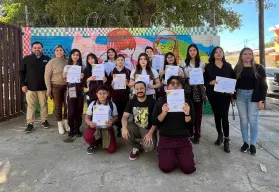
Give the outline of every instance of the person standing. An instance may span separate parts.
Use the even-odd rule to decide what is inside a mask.
[[[64,48],[60,45],[59,45],[54,48],[55,54],[54,58],[50,60],[46,66],[45,75],[45,81],[47,89],[47,96],[52,99],[54,100],[55,110],[56,121],[58,122],[58,132],[63,135],[66,131],[64,130],[69,131],[68,126],[67,114],[66,93],[67,88],[66,83],[62,75],[63,73],[64,68],[67,64],[68,63],[68,59],[66,59],[65,52]],[[62,111],[62,109],[64,105],[64,109]],[[61,121],[63,120],[64,122]]]
[[[204,85],[190,85],[189,80],[190,76],[189,75],[191,69],[194,68],[201,68],[204,72],[205,63],[201,61],[198,47],[194,44],[192,44],[188,47],[186,55],[184,71],[185,77],[185,83],[184,88],[186,97],[190,100],[192,101],[194,108],[195,113],[194,126],[194,130],[190,130],[190,135],[195,137],[191,138],[191,139],[194,144],[198,144],[201,136],[201,124],[202,118],[203,104],[207,99]]]
[[[190,174],[196,171],[195,167],[194,156],[192,149],[192,145],[189,139],[189,130],[192,129],[192,121],[193,113],[187,100],[183,106],[183,112],[169,112],[169,106],[167,103],[167,96],[163,96],[156,101],[153,112],[152,117],[152,124],[158,127],[159,131],[159,142],[157,147],[158,163],[160,170],[166,173],[172,172],[177,166],[186,174]],[[177,76],[171,76],[167,81],[167,89],[172,90],[183,89],[183,81],[181,77]]]
[[[122,116],[124,112],[125,107],[129,100],[130,88],[127,86],[130,79],[130,75],[131,71],[124,66],[124,61],[125,59],[123,55],[118,55],[116,61],[116,66],[113,70],[110,75],[110,79],[112,80],[111,89],[111,96],[112,100],[115,104],[117,108],[118,114],[118,120],[116,124],[117,128],[117,136],[120,137],[121,137],[121,132],[122,126],[121,122]],[[125,76],[125,89],[114,89],[114,83],[113,79],[115,79],[115,75],[117,75],[118,74],[124,74]]]
[[[250,148],[250,154],[255,155],[257,154],[255,145],[256,145],[258,134],[259,114],[259,110],[263,110],[267,91],[266,74],[263,66],[255,63],[254,58],[253,51],[249,48],[245,48],[241,50],[238,62],[234,70],[236,74],[237,80],[236,88],[237,90],[236,98],[236,102],[239,114],[242,137],[244,143],[240,150],[245,153]],[[248,125],[250,125],[250,146],[248,140]]]
[[[232,100],[232,95],[225,93],[215,92],[214,89],[215,84],[217,84],[216,77],[218,76],[222,77],[235,79],[235,73],[231,65],[225,59],[224,52],[222,48],[217,46],[213,49],[209,58],[209,64],[206,65],[204,75],[204,80],[206,88],[206,93],[210,104],[214,114],[215,123],[218,134],[217,141],[216,139],[215,145],[221,145],[224,141],[224,151],[230,154],[229,143],[230,139],[229,138],[229,123],[228,116],[230,104]],[[222,137],[225,136],[225,140],[224,137]]]
[[[47,64],[51,58],[43,54],[43,44],[39,42],[33,42],[32,45],[32,54],[24,57],[20,66],[19,74],[22,87],[22,91],[26,94],[27,108],[27,115],[26,117],[28,126],[25,130],[26,134],[31,132],[34,128],[35,114],[36,106],[39,99],[40,105],[40,113],[42,124],[44,128],[49,128],[49,124],[47,120],[48,115],[47,98],[46,92],[47,88],[46,88],[44,76],[45,72],[45,68]]]
[[[152,118],[152,113],[155,102],[155,98],[147,97],[146,94],[146,85],[143,81],[139,81],[135,83],[135,91],[136,97],[132,98],[127,104],[123,115],[122,122],[122,136],[133,148],[128,159],[132,160],[136,160],[143,149],[146,152],[150,152],[155,148],[156,144],[156,126],[152,126],[151,120]],[[132,114],[134,118],[134,126],[128,126],[128,117]]]
[[[153,48],[149,46],[148,45],[145,49],[145,53],[148,55],[149,60],[151,64],[151,68],[152,66],[152,61],[154,54]]]

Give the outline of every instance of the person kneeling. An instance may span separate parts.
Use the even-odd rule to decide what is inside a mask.
[[[156,101],[151,97],[147,97],[146,92],[146,84],[141,81],[137,81],[134,86],[136,96],[128,102],[124,111],[122,119],[122,137],[126,140],[128,140],[128,142],[133,148],[129,158],[131,160],[136,160],[139,155],[140,151],[144,150],[146,152],[150,152],[155,148],[156,142],[156,134],[154,133],[156,130],[156,126],[152,126],[151,121],[153,108]],[[134,117],[134,125],[128,127],[128,119],[131,113]]]
[[[183,107],[184,112],[169,112],[169,107],[167,103],[167,96],[159,98],[156,102],[154,108],[152,117],[152,121],[153,125],[157,125],[160,133],[158,146],[157,147],[158,161],[158,165],[161,170],[166,173],[172,172],[177,166],[186,174],[192,174],[196,169],[195,167],[194,156],[191,143],[189,139],[189,131],[192,127],[191,116],[189,104],[186,102]],[[171,76],[167,81],[167,86],[168,90],[182,89],[182,81],[181,77],[177,76]]]
[[[96,151],[95,150],[97,144],[102,144],[102,147],[106,149],[108,153],[114,153],[116,149],[116,140],[113,127],[112,126],[117,122],[118,118],[118,114],[116,106],[113,102],[107,99],[109,94],[109,92],[108,88],[104,85],[97,88],[96,92],[97,98],[97,100],[93,101],[89,106],[86,113],[85,120],[86,123],[89,127],[85,130],[84,135],[84,139],[87,144],[89,144],[89,146],[87,150],[87,154],[92,154]],[[108,112],[109,119],[105,124],[107,125],[103,126],[97,126],[96,122],[98,121],[97,117],[95,118],[94,119],[93,111],[99,107],[101,106],[107,106],[109,107]],[[92,122],[92,115],[93,117],[93,121],[95,122]]]

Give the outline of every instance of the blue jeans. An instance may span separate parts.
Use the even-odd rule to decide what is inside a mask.
[[[253,90],[246,90],[238,89],[237,92],[237,98],[236,102],[240,119],[241,132],[242,134],[243,141],[249,144],[248,139],[248,124],[250,124],[250,136],[251,144],[254,145],[256,144],[258,135],[258,120],[259,116],[258,103],[256,102],[251,102],[252,94],[253,94]]]

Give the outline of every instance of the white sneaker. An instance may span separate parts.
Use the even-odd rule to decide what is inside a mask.
[[[70,128],[68,124],[68,120],[66,119],[63,120],[65,130],[68,132],[70,131]]]
[[[59,134],[64,134],[65,132],[62,121],[59,121],[58,124],[58,130]]]
[[[132,152],[130,154],[129,159],[133,161],[134,159],[135,161],[138,157],[140,152],[138,148],[133,148]]]

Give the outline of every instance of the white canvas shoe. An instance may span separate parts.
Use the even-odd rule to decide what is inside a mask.
[[[64,119],[66,120],[63,120],[65,130],[68,132],[70,131],[70,128],[68,124],[68,120]]]
[[[58,130],[59,134],[64,134],[65,132],[64,127],[62,121],[59,121],[58,124]]]

